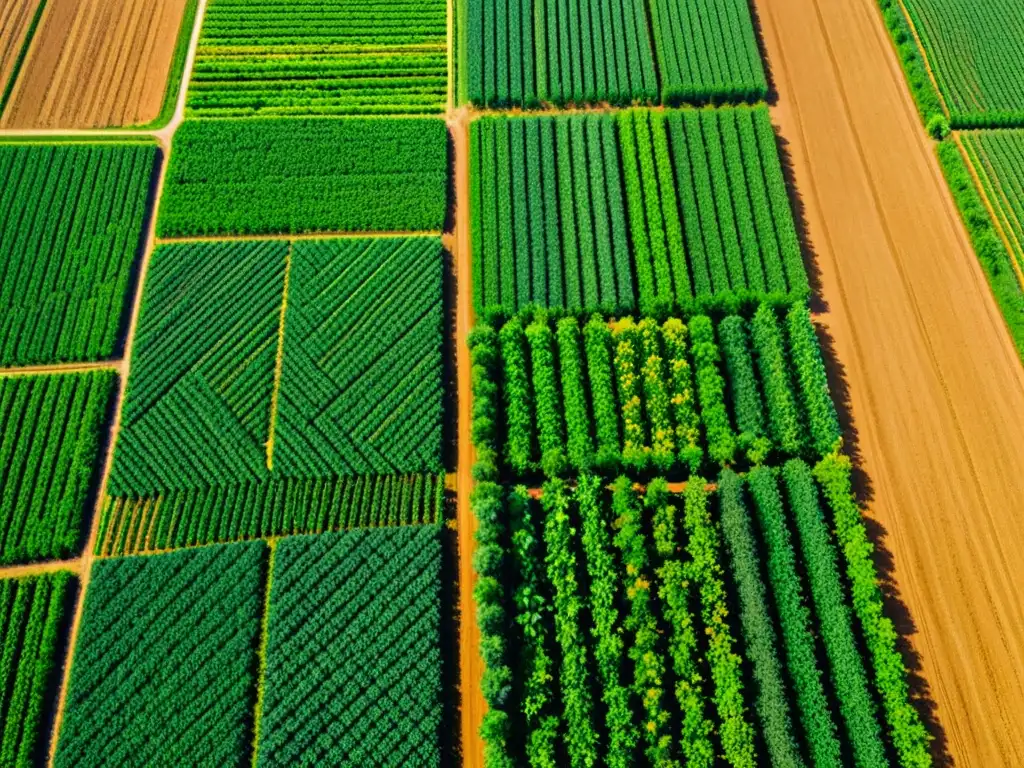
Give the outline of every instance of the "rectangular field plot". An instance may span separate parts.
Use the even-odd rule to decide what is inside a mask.
[[[57,572],[38,576],[0,580],[0,648],[4,649],[0,662],[0,759],[4,765],[17,767],[45,764],[47,742],[46,725],[50,704],[60,684],[58,650],[66,626],[65,615],[73,578],[69,572]]]
[[[442,249],[438,238],[356,238],[335,240],[203,242],[160,246],[152,257],[133,354],[132,368],[109,487],[111,495],[137,498],[172,491],[255,483],[273,477],[328,478],[339,475],[440,471],[442,430]]]
[[[999,227],[1010,244],[1012,255],[1018,266],[1018,276],[1024,272],[1024,130],[962,132],[959,137],[982,184],[982,190],[995,212]]]
[[[186,121],[177,131],[158,219],[158,234],[162,237],[184,237],[201,235],[381,231],[441,231],[447,210],[448,134],[443,120],[428,118],[331,118],[280,119],[231,119]]]
[[[0,114],[3,109],[28,49],[31,39],[45,6],[44,0],[9,0],[0,11]]]
[[[180,67],[184,59],[184,49],[179,46],[179,35],[189,35],[192,29],[184,23],[190,6],[194,14],[195,0],[48,0],[0,121],[0,128],[99,128],[147,124],[157,119],[164,103],[170,73],[175,62]],[[0,10],[0,36],[9,4],[6,0]]]
[[[161,555],[97,561],[93,567],[75,648],[62,723],[54,764],[58,766],[155,765],[248,766],[256,695],[261,621],[268,550],[262,541],[197,549]]]
[[[903,0],[910,16],[955,128],[976,128],[1024,125],[1024,7],[1016,0]],[[890,12],[900,12],[895,6]]]
[[[62,558],[74,553],[82,537],[82,523],[93,482],[101,472],[99,448],[117,377],[113,371],[32,376],[0,377],[0,552],[0,565],[48,558]]]
[[[478,315],[510,314],[534,307],[563,307],[571,311],[629,312],[637,307],[645,313],[728,308],[763,299],[803,298],[808,292],[807,278],[770,120],[766,108],[667,111],[629,110],[614,114],[569,115],[554,117],[485,117],[471,124],[471,195],[475,306]]]
[[[256,757],[256,766],[325,765],[377,766],[399,768],[434,768],[440,766],[439,733],[442,718],[440,633],[441,543],[436,525],[289,538],[280,542],[275,551],[270,599],[263,703]]]
[[[133,265],[141,246],[151,180],[156,170],[158,149],[155,145],[82,144],[78,145],[0,145],[0,366],[96,360],[111,356],[115,350]]]
[[[500,107],[515,105],[531,107],[549,103],[564,104],[698,103],[765,99],[767,85],[748,4],[740,0],[630,0],[622,2],[546,0],[461,0],[459,24],[463,26],[459,66],[466,99],[479,106]]]
[[[769,305],[762,305],[750,322],[734,314],[715,324],[706,316],[692,317],[687,326],[674,317],[661,324],[652,319],[607,321],[597,315],[582,327],[574,317],[550,324],[539,319],[525,327],[517,318],[509,321],[497,332],[486,326],[478,326],[469,342],[474,360],[474,434],[480,462],[498,462],[517,477],[540,471],[553,477],[574,469],[616,472],[621,470],[698,473],[705,468],[742,463],[758,464],[772,457],[822,457],[841,446],[841,434],[813,324],[805,307],[795,305],[781,322]]]
[[[444,510],[444,475],[359,476],[328,479],[277,478],[251,483],[194,490],[170,491],[161,495],[137,498],[109,497],[105,500],[95,554],[103,556],[123,555],[253,539],[346,530],[353,528],[381,527],[441,523]]]
[[[447,98],[446,7],[445,0],[339,0],[295,2],[291,0],[211,0],[207,7],[187,101],[188,113],[201,116],[264,115],[318,115],[374,113],[435,113],[443,111]]]
[[[498,760],[524,753],[531,765],[716,765],[748,766],[809,765],[861,765],[928,765],[930,740],[908,695],[907,677],[891,621],[884,616],[871,547],[852,494],[847,460],[830,456],[814,467],[794,458],[780,470],[759,467],[742,476],[722,470],[712,491],[703,478],[693,478],[678,495],[660,478],[640,488],[623,476],[608,491],[605,480],[582,474],[574,488],[562,480],[546,482],[538,501],[523,487],[508,490],[492,483],[477,485],[474,504],[480,521],[477,596],[486,666],[483,687],[494,719],[486,733]]]

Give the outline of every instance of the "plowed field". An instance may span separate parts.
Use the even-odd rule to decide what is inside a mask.
[[[33,18],[41,0],[11,0],[0,7],[0,95],[5,90],[8,80],[12,74]]]
[[[160,111],[186,0],[59,0],[46,9],[0,123],[1,128],[87,128],[144,124],[156,118]]]
[[[1024,373],[941,176],[931,144],[920,125],[874,0],[757,0],[767,50],[780,100],[773,114],[791,156],[828,311],[825,318],[849,388],[853,426],[872,489],[868,515],[884,527],[883,545],[893,556],[895,585],[916,626],[909,638],[930,688],[941,736],[937,751],[949,754],[958,766],[1024,765],[1024,655],[1024,483],[1018,462],[1024,453]]]

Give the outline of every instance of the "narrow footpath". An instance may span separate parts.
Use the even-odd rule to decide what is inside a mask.
[[[868,516],[882,528],[881,545],[891,556],[894,587],[909,616],[894,616],[915,652],[934,712],[937,757],[961,767],[1024,765],[1024,494],[1024,373],[941,174],[932,143],[922,128],[875,0],[755,0],[779,101],[772,113],[788,152],[805,216],[826,310],[823,315],[848,389],[856,449],[869,482]]]

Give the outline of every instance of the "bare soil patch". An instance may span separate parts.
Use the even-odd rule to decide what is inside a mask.
[[[160,111],[186,0],[60,0],[48,8],[33,40],[0,126],[4,128],[87,128],[144,124],[156,118]]]
[[[789,154],[820,279],[821,296],[836,355],[843,363],[859,457],[871,485],[865,491],[870,522],[891,558],[891,577],[909,616],[893,616],[910,635],[911,662],[919,665],[919,693],[935,703],[927,714],[937,735],[936,756],[960,766],[1024,765],[1024,530],[1024,372],[940,173],[933,146],[921,126],[874,0],[755,0],[780,101],[772,112]]]

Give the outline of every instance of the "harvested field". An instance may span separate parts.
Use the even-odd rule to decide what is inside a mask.
[[[773,115],[788,144],[818,266],[835,353],[844,366],[863,467],[871,482],[868,516],[884,529],[883,545],[892,554],[893,578],[913,623],[903,622],[931,695],[942,736],[934,751],[949,754],[957,766],[1024,765],[1024,611],[1021,604],[1024,494],[1018,459],[1024,452],[1024,373],[934,158],[934,151],[918,119],[874,0],[838,4],[813,0],[761,0],[757,3],[780,102]]]
[[[29,39],[33,21],[39,12],[43,0],[11,0],[0,7],[0,106],[1,108],[8,88],[8,83],[18,67],[20,55]]]
[[[0,124],[1,128],[85,128],[138,125],[154,120],[159,115],[187,0],[64,0],[50,4],[36,33]]]

